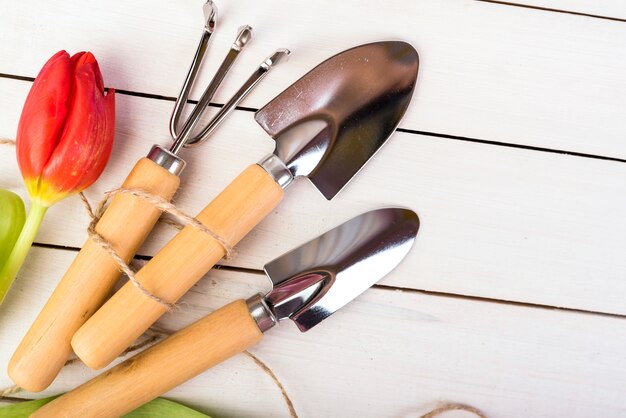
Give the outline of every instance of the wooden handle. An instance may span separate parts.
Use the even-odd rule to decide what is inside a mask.
[[[117,417],[127,413],[217,364],[245,350],[260,341],[263,335],[254,320],[250,315],[245,300],[237,300],[178,332],[162,342],[141,353],[44,406],[30,417],[87,417],[91,418],[108,417]]]
[[[161,304],[144,294],[131,283],[127,283],[110,299],[77,331],[72,340],[72,347],[81,360],[91,368],[98,369],[106,366],[119,355],[156,321],[167,309]],[[151,293],[173,304],[184,294],[225,255],[225,250],[214,238],[188,225],[164,247],[137,273],[136,278]],[[235,245],[279,204],[284,194],[273,178],[257,165],[252,165],[243,172],[197,216],[198,220],[229,243]]]
[[[21,342],[10,361],[8,369],[9,375],[17,385],[31,392],[40,391],[48,387],[63,366],[71,352],[70,338],[104,301],[120,275],[119,267],[99,245],[88,239]],[[134,255],[162,213],[143,199],[126,194],[118,194],[112,200],[108,208],[96,226],[97,232],[110,242],[118,254],[128,262]],[[179,178],[147,158],[139,160],[122,185],[126,188],[138,188],[170,200],[179,186]]]

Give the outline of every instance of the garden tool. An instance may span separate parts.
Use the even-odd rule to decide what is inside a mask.
[[[274,286],[267,295],[257,294],[248,299],[232,302],[148,349],[44,406],[30,417],[118,417],[136,408],[219,363],[247,349],[260,341],[264,333],[286,318],[292,319],[301,332],[308,331],[366,290],[386,275],[402,261],[413,245],[419,228],[419,219],[412,210],[398,208],[385,208],[362,214],[266,264],[264,270]]]
[[[173,304],[185,293],[255,226],[277,206],[289,186],[299,177],[308,177],[327,199],[332,199],[386,141],[398,125],[408,106],[415,86],[418,68],[418,54],[412,46],[404,42],[388,41],[368,44],[349,49],[326,60],[297,81],[256,113],[255,119],[277,143],[274,152],[246,169],[195,218],[212,233],[189,224],[139,270],[135,277],[144,289],[127,282],[77,331],[72,340],[74,351],[85,364],[96,369],[106,366],[147,330],[169,307],[152,296]]]
[[[130,261],[156,223],[162,211],[136,192],[150,194],[166,202],[171,200],[180,183],[179,176],[186,163],[177,155],[184,145],[203,142],[276,63],[289,53],[285,50],[279,50],[263,62],[231,99],[227,102],[197,135],[193,133],[216,90],[240,52],[250,39],[252,29],[248,26],[241,27],[226,57],[189,117],[181,128],[180,118],[207,48],[208,42],[215,28],[217,11],[213,2],[209,1],[204,5],[205,25],[199,45],[179,96],[176,102],[170,125],[170,131],[175,142],[169,150],[158,145],[154,145],[146,157],[139,160],[122,185],[123,189],[131,189],[134,193],[120,193],[115,196],[94,229],[126,263]],[[120,267],[100,244],[89,237],[18,347],[9,364],[9,374],[16,384],[32,392],[41,391],[51,383],[63,366],[71,352],[70,339],[76,331],[107,298],[120,275]]]

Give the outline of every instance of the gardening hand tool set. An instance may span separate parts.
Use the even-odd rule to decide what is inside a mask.
[[[403,41],[384,41],[354,47],[329,58],[298,80],[257,112],[254,119],[275,141],[275,151],[246,169],[195,217],[202,227],[187,225],[134,275],[142,289],[129,281],[103,304],[119,275],[119,267],[101,246],[89,239],[12,357],[8,372],[17,384],[31,391],[43,390],[53,381],[72,349],[90,368],[103,368],[124,351],[244,237],[280,203],[287,188],[299,177],[307,177],[329,201],[339,192],[391,136],[406,111],[416,83],[419,58],[414,48]],[[42,408],[36,416],[119,416],[259,341],[265,331],[282,319],[291,318],[302,332],[310,329],[382,278],[404,258],[414,241],[419,225],[417,215],[408,209],[389,208],[367,212],[267,264],[264,268],[274,287],[266,296],[258,295],[228,305]],[[180,173],[186,163],[177,155],[182,148],[202,143],[272,67],[290,53],[286,50],[276,50],[197,134],[199,120],[238,54],[250,39],[251,28],[242,26],[229,52],[186,122],[180,120],[216,22],[216,6],[210,1],[204,5],[205,30],[171,118],[170,131],[175,142],[169,150],[155,144],[147,157],[139,161],[122,186],[126,189],[140,190],[169,202],[178,187]],[[149,202],[135,194],[118,193],[96,226],[97,231],[127,263],[133,257],[162,212]]]

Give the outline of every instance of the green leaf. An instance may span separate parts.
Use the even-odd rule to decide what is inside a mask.
[[[17,240],[25,222],[25,210],[23,200],[16,194],[7,190],[0,189],[0,271],[8,258]]]
[[[27,418],[34,412],[42,406],[56,398],[56,396],[41,399],[22,402],[16,404],[3,407],[0,407],[0,418]]]
[[[181,404],[161,398],[156,398],[124,416],[124,418],[169,418],[173,417],[180,418],[210,418],[210,417]]]
[[[161,398],[156,398],[131,412],[125,415],[124,418],[169,418],[173,417],[180,418],[211,418],[204,414],[178,403]],[[35,411],[47,403],[55,399],[57,396],[47,398],[22,402],[4,407],[0,407],[0,418],[26,418]]]

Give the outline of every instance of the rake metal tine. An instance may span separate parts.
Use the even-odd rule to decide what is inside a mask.
[[[186,141],[184,147],[190,147],[198,145],[207,140],[208,138],[219,125],[253,89],[271,69],[275,65],[287,58],[290,53],[289,49],[279,49],[263,61],[257,69],[246,81],[242,86],[209,122],[207,126],[196,136]]]
[[[243,48],[251,38],[252,28],[247,26],[240,27],[237,36],[228,53],[219,68],[217,72],[205,90],[199,101],[194,108],[192,112],[185,122],[182,129],[175,138],[175,142],[169,150],[175,154],[188,142],[192,132],[199,122],[203,113],[210,103],[213,96],[229,70]],[[174,122],[175,113],[172,119]]]
[[[205,26],[197,49],[193,59],[192,64],[187,75],[180,93],[176,100],[170,122],[170,133],[173,139],[177,140],[178,134],[178,128],[179,122],[184,106],[188,99],[190,92],[207,49],[209,40],[212,34],[215,29],[217,17],[217,8],[212,0],[208,0],[203,7],[203,11],[205,19]]]

